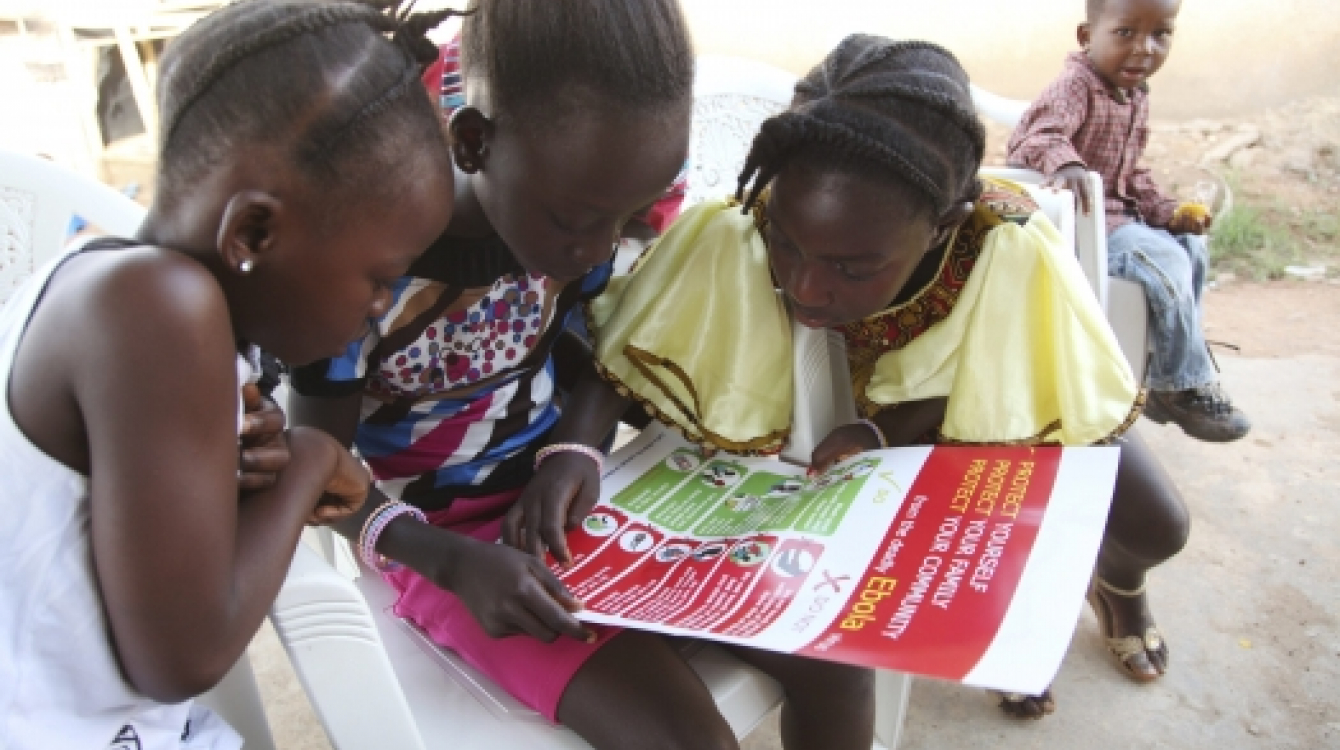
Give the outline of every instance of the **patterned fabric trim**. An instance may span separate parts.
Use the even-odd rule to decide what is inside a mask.
[[[1003,447],[1014,446],[1056,447],[1062,446],[1061,442],[1047,439],[1051,435],[1061,429],[1061,421],[1057,420],[1046,427],[1037,435],[1028,438],[1006,441],[977,442],[956,440],[945,436],[937,430],[933,440],[935,444],[954,446]],[[1147,397],[1147,390],[1142,388],[1139,392],[1126,419],[1106,437],[1092,444],[1096,446],[1111,445],[1116,443],[1133,425],[1143,413]]]
[[[791,432],[788,428],[745,442],[732,441],[703,427],[698,421],[693,411],[662,384],[657,376],[647,369],[644,360],[651,356],[632,347],[625,353],[636,368],[665,394],[683,414],[683,418],[691,422],[702,433],[699,437],[691,434],[677,417],[667,414],[650,401],[626,386],[621,379],[596,358],[591,359],[599,376],[613,386],[620,395],[640,405],[650,417],[679,433],[686,440],[701,447],[704,451],[723,450],[746,456],[771,456],[780,453]],[[581,308],[589,330],[597,330],[588,300]],[[692,395],[697,398],[692,386],[684,376],[678,375]],[[679,368],[667,360],[659,363],[673,372]]]
[[[1038,208],[1021,188],[991,180],[983,180],[984,190],[971,217],[959,229],[942,255],[939,270],[929,283],[908,300],[860,321],[839,327],[846,341],[858,412],[867,419],[881,410],[881,406],[869,400],[865,394],[876,362],[884,353],[900,349],[950,315],[984,247],[987,233],[1005,221],[1024,223]]]
[[[729,440],[698,425],[689,412],[684,413],[704,435],[698,436],[689,433],[677,418],[663,412],[653,403],[630,389],[613,373],[598,360],[593,360],[598,374],[615,388],[620,395],[639,404],[650,417],[679,433],[685,440],[697,445],[705,451],[724,450],[738,455],[763,457],[777,455],[782,449],[790,433],[789,428],[743,443]]]

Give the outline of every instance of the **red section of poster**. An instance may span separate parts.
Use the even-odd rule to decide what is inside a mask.
[[[661,532],[644,523],[632,523],[611,534],[611,541],[602,546],[579,567],[562,572],[560,576],[573,595],[581,599],[594,596],[622,576],[660,543],[664,536]]]
[[[667,621],[669,625],[686,628],[710,629],[712,625],[731,614],[740,604],[753,582],[761,576],[769,559],[776,547],[777,537],[769,535],[758,535],[728,542],[724,554],[724,562],[705,579],[686,612]]]
[[[979,662],[997,632],[1022,574],[1053,487],[1061,458],[1061,449],[991,449],[986,457],[971,450],[937,448],[931,453],[880,548],[881,552],[849,597],[841,614],[827,630],[799,652],[807,655],[959,680]]]
[[[577,528],[568,532],[566,539],[572,562],[570,569],[566,570],[559,566],[554,557],[546,551],[546,560],[551,570],[560,576],[571,575],[594,555],[601,546],[611,542],[618,531],[628,523],[628,517],[623,513],[610,507],[602,507],[587,516]]]
[[[652,554],[644,556],[635,567],[619,580],[618,586],[609,587],[598,595],[583,602],[590,611],[626,616],[627,611],[656,594],[664,587],[666,580],[683,561],[688,559],[698,545],[697,540],[682,538],[670,538],[659,546]]]
[[[631,619],[654,623],[665,622],[686,609],[690,605],[717,568],[725,563],[725,553],[729,546],[729,541],[709,541],[704,543],[695,542],[695,547],[688,557],[673,565],[663,578],[656,590],[648,597],[617,614]]]
[[[778,618],[800,590],[824,550],[823,545],[807,539],[786,540],[767,564],[765,570],[735,614],[713,627],[713,632],[729,636],[750,637],[762,632]]]

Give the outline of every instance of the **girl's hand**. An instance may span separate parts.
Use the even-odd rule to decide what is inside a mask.
[[[241,388],[245,415],[243,427],[240,437],[240,448],[238,486],[241,491],[254,491],[268,488],[274,485],[280,472],[289,464],[291,457],[287,442],[283,436],[286,423],[285,415],[274,402],[262,396],[256,384],[246,384]]]
[[[429,577],[438,585],[459,597],[490,637],[498,638],[518,634],[526,634],[545,642],[553,642],[560,634],[591,643],[596,636],[571,614],[584,608],[582,604],[538,558],[504,545],[487,543],[461,536],[457,538],[445,560],[445,570]]]
[[[328,525],[339,521],[357,512],[365,502],[372,480],[364,465],[347,450],[335,443],[334,439],[326,437],[334,447],[335,463],[334,470],[326,485],[323,495],[307,520],[309,525]]]
[[[866,424],[856,423],[836,428],[816,447],[812,455],[810,474],[823,473],[837,463],[865,451],[878,450],[881,446],[873,431]]]
[[[541,561],[546,547],[562,565],[570,564],[571,558],[566,542],[565,530],[575,527],[591,510],[599,499],[600,477],[596,463],[590,457],[577,453],[556,453],[545,460],[505,519],[503,526],[503,543],[529,553]]]

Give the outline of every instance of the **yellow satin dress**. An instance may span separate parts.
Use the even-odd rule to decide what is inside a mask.
[[[971,269],[961,283],[947,288],[943,273],[905,303],[846,326],[858,406],[865,413],[901,403],[947,396],[947,411],[938,440],[977,444],[1094,444],[1121,434],[1138,415],[1142,393],[1074,257],[1067,254],[1056,228],[1038,211],[1017,223],[1003,220],[990,201],[984,199],[947,249],[944,262]],[[791,318],[773,284],[764,243],[754,216],[743,214],[735,202],[711,201],[687,210],[625,278],[617,279],[588,309],[599,371],[624,393],[645,404],[654,416],[702,445],[738,452],[775,452],[783,445],[791,422],[792,381]],[[916,325],[901,338],[886,335],[908,322]],[[912,316],[936,308],[940,314]]]

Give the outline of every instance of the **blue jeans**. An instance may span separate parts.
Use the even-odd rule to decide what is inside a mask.
[[[1138,221],[1133,221],[1120,227],[1108,236],[1108,275],[1136,282],[1144,288],[1149,308],[1149,334],[1152,352],[1146,385],[1154,391],[1180,391],[1210,384],[1218,379],[1203,336],[1200,303],[1208,262],[1208,247],[1205,237],[1200,235],[1180,235],[1175,237],[1165,230],[1152,228]]]

